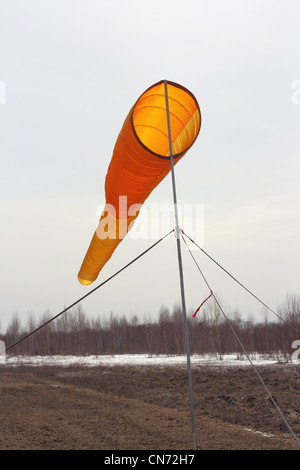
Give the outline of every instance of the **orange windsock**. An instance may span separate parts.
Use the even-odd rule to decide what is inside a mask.
[[[79,281],[85,285],[91,284],[97,277],[100,271],[112,255],[118,245],[129,231],[137,216],[141,206],[154,189],[171,170],[165,88],[165,82],[167,86],[173,158],[174,166],[193,144],[199,134],[201,123],[201,113],[196,99],[191,92],[182,86],[172,82],[163,80],[153,85],[142,94],[131,109],[124,123],[116,142],[105,180],[105,190],[106,204],[101,216],[100,220],[84,259],[78,275]]]

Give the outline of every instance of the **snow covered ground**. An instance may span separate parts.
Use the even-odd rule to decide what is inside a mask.
[[[126,354],[122,355],[99,355],[77,356],[65,356],[61,355],[51,356],[14,356],[0,357],[0,364],[15,365],[13,366],[24,365],[38,366],[45,365],[53,366],[58,365],[62,366],[77,365],[93,366],[104,365],[110,366],[119,365],[133,365],[173,366],[186,365],[187,361],[186,356],[168,356],[164,355],[152,356],[145,354],[135,355]],[[214,355],[193,355],[191,358],[192,365],[207,365],[246,366],[251,365],[247,357],[235,354],[223,355],[221,360]],[[279,362],[278,358],[270,357],[265,357],[257,355],[251,355],[250,357],[252,364],[257,365],[275,364]]]

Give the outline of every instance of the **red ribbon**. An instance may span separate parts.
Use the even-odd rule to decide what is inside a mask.
[[[205,302],[211,297],[213,293],[211,291],[211,293],[201,304],[197,309],[193,315],[191,316],[195,317],[197,313]]]

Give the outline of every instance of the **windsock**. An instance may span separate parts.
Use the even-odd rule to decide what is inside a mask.
[[[165,83],[167,87],[173,160],[174,166],[180,160],[194,143],[199,133],[201,124],[201,115],[199,106],[195,97],[189,90],[174,82],[162,80],[148,88],[138,99],[131,109],[118,136],[107,172],[105,182],[105,197],[106,203],[98,224],[89,246],[78,274],[78,279],[82,285],[88,285],[95,281],[102,269],[132,226],[142,205],[154,189],[165,177],[171,170],[169,137],[165,89]]]

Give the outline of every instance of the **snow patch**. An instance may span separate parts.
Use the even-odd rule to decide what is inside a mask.
[[[263,436],[264,437],[275,437],[275,435],[273,434],[260,431],[256,431],[250,428],[244,428],[244,430],[255,434],[259,434]]]
[[[185,354],[181,356],[177,355],[171,356],[163,355],[133,354],[121,354],[119,355],[98,355],[76,356],[69,355],[37,356],[6,356],[6,361],[2,356],[2,364],[4,360],[7,365],[18,365],[41,366],[45,365],[54,366],[59,366],[81,365],[94,367],[99,365],[116,366],[128,365],[132,366],[136,365],[139,366],[143,365],[158,366],[175,366],[186,365],[187,361]],[[212,365],[237,366],[241,367],[250,365],[249,359],[236,354],[228,354],[219,359],[214,355],[195,355],[191,356],[191,364],[196,366],[207,365]],[[251,358],[252,363],[256,365],[268,365],[278,363],[278,359],[267,357],[262,357],[254,354]]]

